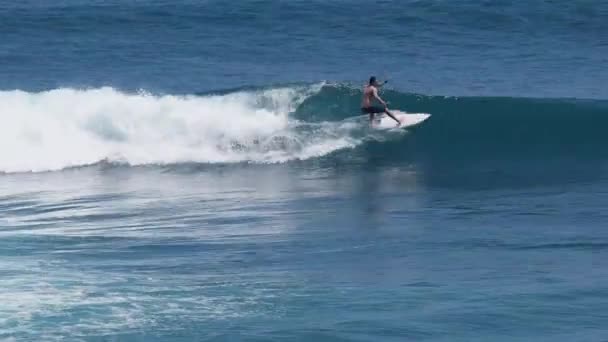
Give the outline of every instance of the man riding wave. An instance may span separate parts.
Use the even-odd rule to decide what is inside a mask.
[[[378,92],[378,88],[387,82],[386,80],[382,85],[377,81],[375,76],[371,76],[369,82],[369,84],[364,88],[361,109],[364,114],[369,114],[370,119],[370,123],[373,123],[374,118],[375,114],[385,113],[397,122],[398,127],[401,123],[388,109],[387,104],[384,100],[379,97]],[[381,103],[384,107],[377,106],[373,106],[372,103],[374,99],[375,99]]]

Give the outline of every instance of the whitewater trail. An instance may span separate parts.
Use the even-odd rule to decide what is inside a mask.
[[[59,170],[68,167],[93,164],[105,160],[133,165],[189,162],[212,163],[238,162],[275,163],[321,156],[343,148],[354,147],[362,141],[352,133],[361,126],[352,120],[310,123],[290,118],[289,114],[306,99],[320,91],[323,85],[290,87],[253,91],[241,91],[223,95],[192,96],[154,95],[143,93],[129,94],[110,88],[84,90],[62,89],[33,93],[16,90],[0,92],[0,172],[17,172]]]

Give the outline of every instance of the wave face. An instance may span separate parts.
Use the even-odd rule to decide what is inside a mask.
[[[392,139],[382,143],[372,142],[366,145],[364,151],[379,158],[400,159],[410,159],[414,157],[452,159],[482,159],[500,157],[552,157],[574,154],[582,156],[597,157],[608,155],[608,135],[605,130],[608,125],[608,101],[602,100],[513,98],[509,97],[459,97],[427,96],[387,90],[381,96],[390,102],[390,107],[404,110],[412,113],[419,112],[432,113],[431,118],[421,126],[416,128],[399,140]],[[341,120],[358,111],[361,91],[352,87],[342,85],[331,87],[325,87],[315,96],[307,99],[299,106],[295,114],[298,119],[310,121]]]
[[[608,102],[558,99],[489,98],[483,97],[453,98],[416,95],[387,90],[383,95],[393,107],[412,112],[427,112],[433,115],[426,123],[410,132],[373,132],[367,128],[365,118],[359,114],[360,90],[351,86],[314,84],[262,89],[227,91],[217,94],[179,96],[124,93],[111,88],[83,90],[59,89],[44,92],[0,91],[0,109],[2,124],[0,128],[0,171],[7,172],[43,171],[93,164],[103,161],[133,165],[195,163],[232,163],[236,162],[275,163],[335,156],[355,160],[371,155],[393,160],[407,159],[417,157],[484,158],[508,155],[552,155],[568,153],[603,155],[607,149]]]

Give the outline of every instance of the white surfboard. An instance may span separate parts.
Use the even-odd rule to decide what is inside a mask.
[[[376,117],[372,124],[372,128],[381,129],[406,128],[415,126],[420,124],[432,115],[425,113],[407,113],[397,110],[391,110],[391,113],[401,122],[401,126],[397,126],[397,123],[392,118],[385,114],[381,115],[380,117],[376,116]]]

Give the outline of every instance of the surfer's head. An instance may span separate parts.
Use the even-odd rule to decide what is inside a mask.
[[[375,76],[371,76],[369,80],[369,84],[370,86],[374,86],[377,85],[377,81]]]

